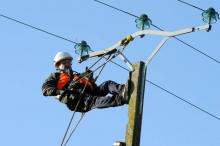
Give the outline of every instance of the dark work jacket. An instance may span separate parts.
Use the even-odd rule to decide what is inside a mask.
[[[57,84],[61,73],[59,72],[54,72],[56,73],[51,73],[47,79],[45,81],[42,86],[42,92],[44,96],[54,96],[63,94],[64,92],[68,87],[68,82],[67,85],[61,90],[60,91],[57,87]],[[70,96],[69,97],[66,104],[68,108],[72,111],[75,110],[78,112],[86,112],[90,110],[89,106],[87,106],[87,105],[89,101],[90,100],[86,100],[86,102],[83,101],[85,100],[81,100],[77,109],[75,109],[77,103],[79,99],[79,95],[82,91],[84,87],[84,84],[76,84],[74,87],[74,89],[77,89],[78,93],[73,93],[66,96]],[[94,84],[95,90],[91,91],[91,89],[87,89],[86,87],[84,94],[82,96],[86,97],[90,96],[94,94],[97,86],[96,86],[95,82]],[[71,81],[73,78],[72,76]]]
[[[44,96],[54,96],[59,95],[64,91],[61,91],[67,89],[68,85],[68,84],[61,90],[58,89],[57,86],[58,81],[61,73],[59,72],[54,72],[56,73],[51,73],[47,79],[45,81],[42,86],[42,92]],[[74,87],[74,89],[82,89],[84,88],[84,84],[77,83]],[[92,94],[93,94],[93,90],[92,92],[89,88],[86,88],[85,91],[85,93]],[[96,85],[94,82],[94,87],[96,87]],[[71,81],[73,78],[72,76]]]

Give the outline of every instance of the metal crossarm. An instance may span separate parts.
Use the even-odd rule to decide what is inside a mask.
[[[145,30],[136,32],[131,35],[134,39],[135,38],[142,35],[152,35],[161,36],[168,37],[172,37],[185,34],[188,33],[189,33],[202,30],[208,30],[210,27],[210,25],[204,25],[202,26],[194,27],[183,29],[177,31],[171,32],[166,31],[154,30]]]
[[[119,55],[120,59],[124,62],[125,62],[128,67],[129,67],[132,72],[133,70],[132,66],[128,59],[124,56],[120,50],[121,49],[116,49],[121,46],[126,46],[129,42],[134,39],[141,36],[146,35],[162,36],[164,37],[162,40],[154,50],[150,56],[148,58],[146,62],[146,64],[150,64],[149,63],[168,39],[174,37],[185,34],[202,30],[206,30],[206,31],[210,30],[211,26],[211,25],[207,24],[209,25],[205,25],[194,27],[182,29],[175,31],[171,32],[167,31],[153,30],[144,30],[136,32],[128,36],[127,38],[130,38],[130,41],[126,42],[128,43],[124,44],[126,38],[118,42],[114,45],[106,49],[101,50],[89,53],[88,55],[80,56],[80,58],[78,60],[80,63],[90,58],[97,57],[99,57],[112,54]]]

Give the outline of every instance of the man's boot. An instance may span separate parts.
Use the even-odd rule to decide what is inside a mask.
[[[125,83],[127,84],[124,84],[121,91],[119,95],[120,96],[122,97],[122,102],[125,104],[129,104],[130,97],[133,90],[131,81],[129,80]]]

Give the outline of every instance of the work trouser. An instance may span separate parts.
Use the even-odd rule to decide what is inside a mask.
[[[91,110],[95,108],[106,108],[111,107],[120,106],[125,104],[123,98],[124,98],[121,94],[122,89],[124,85],[119,84],[113,81],[106,81],[101,84],[102,85],[97,86],[93,93],[89,94],[85,93],[81,98],[79,96],[74,102],[67,104],[70,110],[75,110],[79,112],[86,112]],[[76,109],[76,102],[79,102],[79,104]]]

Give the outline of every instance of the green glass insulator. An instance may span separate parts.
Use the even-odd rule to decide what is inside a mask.
[[[90,46],[88,45],[86,41],[82,40],[84,41],[82,41],[79,43],[78,43],[74,46],[75,50],[75,53],[81,56],[88,55],[88,54],[91,50]]]
[[[204,23],[205,22],[206,23],[210,23],[211,24],[216,23],[219,18],[219,14],[215,11],[215,9],[211,7],[211,8],[208,9],[202,13]]]
[[[136,27],[142,30],[149,29],[151,24],[152,24],[152,22],[146,14],[142,14],[140,17],[135,20],[136,24]]]

